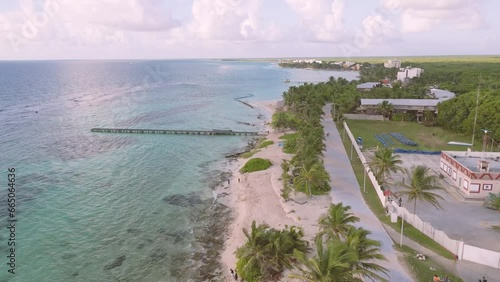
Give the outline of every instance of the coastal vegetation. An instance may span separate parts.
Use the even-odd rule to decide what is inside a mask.
[[[323,214],[318,221],[320,230],[316,237],[324,237],[328,240],[333,239],[338,239],[345,238],[349,231],[349,227],[360,220],[359,217],[355,216],[353,213],[349,212],[351,206],[345,206],[341,203],[335,204],[331,204],[327,213]]]
[[[414,167],[411,170],[405,169],[408,179],[408,183],[404,182],[398,183],[406,190],[397,192],[397,196],[406,196],[408,202],[413,202],[413,215],[416,211],[417,201],[423,201],[427,202],[431,204],[437,208],[442,208],[440,205],[438,200],[444,200],[444,198],[437,194],[432,191],[443,190],[445,189],[437,182],[437,177],[431,172],[429,167],[421,165]]]
[[[285,111],[277,111],[272,117],[271,126],[279,131],[284,132],[282,131],[289,130],[295,130],[297,129],[299,125],[299,121],[298,121],[296,116],[289,112]]]
[[[383,147],[385,148],[379,148],[370,159],[369,165],[373,171],[379,185],[384,185],[390,177],[390,173],[395,173],[398,171],[403,171],[403,168],[401,166],[403,162],[400,160],[400,156],[394,154],[392,149]]]
[[[276,281],[280,279],[284,270],[289,269],[294,270],[289,277],[310,281],[362,281],[363,276],[373,281],[389,281],[381,275],[387,275],[388,270],[378,264],[379,260],[386,260],[380,251],[381,242],[369,238],[370,232],[362,228],[358,228],[352,225],[360,219],[349,212],[350,207],[339,203],[331,206],[328,212],[320,218],[320,232],[315,236],[316,256],[308,257],[309,243],[303,240],[304,233],[301,228],[287,226],[282,230],[276,230],[264,224],[258,225],[253,221],[250,231],[242,229],[247,240],[243,246],[237,249],[236,253],[237,259],[237,271],[245,281]]]
[[[291,269],[296,260],[296,253],[303,253],[307,252],[308,246],[308,242],[302,239],[304,235],[302,229],[293,226],[280,230],[274,229],[265,224],[257,225],[254,220],[250,230],[242,229],[247,240],[245,244],[236,250],[237,264],[236,268],[242,279],[249,282],[258,281],[276,281],[282,276],[282,272],[286,269]]]
[[[314,88],[314,84],[307,84],[298,87],[292,86],[283,95],[285,107],[274,114],[271,125],[277,130],[296,130],[291,134],[286,134],[281,137],[284,141],[283,151],[294,155],[284,171],[288,176],[282,175],[282,178],[290,181],[284,182],[284,186],[282,190],[282,195],[287,201],[289,196],[290,184],[291,182],[295,191],[302,192],[309,196],[326,193],[331,189],[329,182],[330,178],[323,165],[322,159],[325,146],[324,142],[325,138],[325,133],[321,124],[322,108],[326,101]]]
[[[345,64],[341,61],[338,62],[317,60],[298,60],[294,61],[284,61],[277,64],[281,67],[286,68],[299,68],[325,70],[337,70],[335,71],[349,70],[350,66]]]
[[[272,166],[272,162],[271,161],[267,159],[257,158],[253,158],[246,162],[245,164],[240,170],[241,173],[247,173],[251,172],[264,170]]]
[[[489,193],[488,197],[485,199],[484,206],[486,207],[500,212],[500,193],[496,194],[492,193]]]
[[[315,242],[316,248],[316,256],[309,258],[305,253],[295,252],[298,262],[297,268],[300,272],[294,273],[289,277],[301,279],[307,281],[364,281],[360,278],[365,277],[373,281],[389,281],[380,274],[387,274],[388,270],[378,264],[378,261],[386,259],[380,252],[380,242],[369,238],[370,232],[362,228],[358,228],[352,225],[360,219],[349,212],[350,208],[340,203],[331,205],[328,212],[320,217],[318,222],[320,226],[320,231],[316,236]]]
[[[274,144],[274,142],[270,140],[265,140],[261,142],[257,147],[259,149],[261,149],[273,144]]]
[[[282,171],[282,175],[283,187],[281,191],[281,195],[285,201],[285,202],[289,200],[291,192],[293,191],[293,186],[291,182],[291,177],[289,173],[290,168],[290,164],[287,160],[283,160],[281,165]]]

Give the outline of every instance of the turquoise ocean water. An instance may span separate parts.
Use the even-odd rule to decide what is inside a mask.
[[[206,129],[258,130],[260,126],[249,126],[238,122],[263,124],[256,116],[265,113],[236,102],[235,98],[252,94],[248,101],[277,100],[289,86],[307,82],[325,81],[330,76],[341,76],[355,80],[357,73],[298,70],[284,70],[266,62],[237,62],[206,60],[186,61],[76,61],[0,62],[0,150],[3,185],[0,189],[0,281],[173,281],[202,280],[212,277],[222,238],[216,239],[224,228],[224,218],[228,211],[213,204],[212,190],[227,174],[227,161],[223,156],[241,149],[250,140],[245,137],[166,135],[135,135],[90,133],[92,127],[174,129]],[[10,166],[16,168],[16,275],[8,273],[7,261],[9,232],[6,227],[7,170]],[[288,77],[292,83],[282,83]]]

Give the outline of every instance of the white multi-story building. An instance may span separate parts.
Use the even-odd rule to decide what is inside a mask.
[[[388,62],[386,63],[384,63],[384,67],[389,68],[401,68],[401,61],[399,60],[388,60]]]
[[[409,67],[407,68],[402,68],[398,71],[397,76],[397,80],[401,81],[402,82],[406,82],[406,80],[416,77],[419,77],[424,71],[423,69],[419,68],[413,68]]]

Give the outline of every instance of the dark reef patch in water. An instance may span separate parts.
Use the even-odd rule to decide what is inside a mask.
[[[72,258],[77,256],[77,254],[67,253],[69,254],[64,254],[60,257],[64,260],[68,260]]]
[[[220,258],[226,237],[227,229],[232,218],[230,209],[222,204],[216,203],[203,211],[198,218],[199,222],[204,222],[203,226],[195,231],[196,244],[199,251],[198,251],[192,255],[192,259],[195,263],[195,271],[192,275],[192,278],[196,281],[217,281],[213,279],[223,276],[222,267],[220,263]]]
[[[193,193],[186,194],[176,194],[167,196],[162,199],[168,204],[179,206],[187,207],[191,207],[197,205],[199,205],[203,203],[203,201],[198,194],[194,193]]]
[[[79,159],[89,158],[126,147],[134,143],[134,139],[130,138],[130,136],[125,137],[116,135],[96,134],[91,136],[83,135],[78,135],[68,136],[63,139],[59,139],[51,144],[45,146],[41,146],[40,149],[45,151],[50,156],[54,156],[63,161],[69,161]]]
[[[122,256],[118,257],[111,263],[104,266],[104,270],[110,270],[114,268],[119,267],[122,265],[123,261],[127,260],[125,255]]]

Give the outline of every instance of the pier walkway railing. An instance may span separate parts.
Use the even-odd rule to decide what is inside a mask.
[[[131,129],[109,128],[92,128],[90,132],[109,133],[129,133],[152,134],[175,134],[198,135],[229,135],[252,136],[265,135],[265,133],[254,132],[250,131],[244,131],[222,130],[215,129],[211,130],[170,130],[148,129]]]

